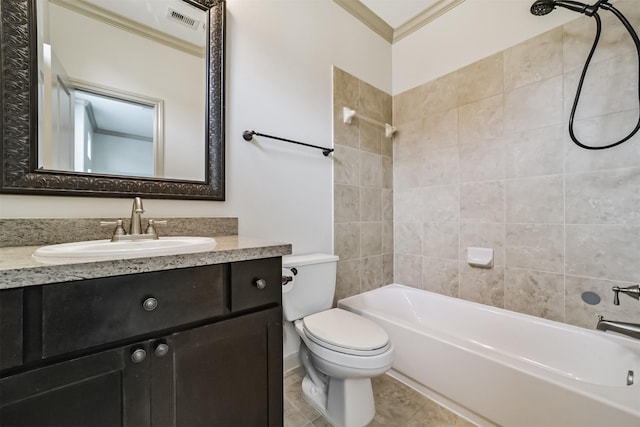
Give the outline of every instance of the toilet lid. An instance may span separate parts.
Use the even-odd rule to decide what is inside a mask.
[[[335,308],[308,316],[303,319],[305,334],[312,340],[318,344],[328,348],[337,347],[336,350],[351,354],[353,349],[357,352],[372,352],[377,354],[377,350],[383,350],[388,346],[389,338],[385,330],[371,320],[342,309]]]

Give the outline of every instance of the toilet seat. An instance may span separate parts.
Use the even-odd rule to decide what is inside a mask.
[[[385,330],[371,320],[345,310],[335,308],[308,316],[303,319],[303,331],[305,336],[314,343],[324,348],[346,354],[358,356],[375,356],[386,352],[391,346],[389,338]]]

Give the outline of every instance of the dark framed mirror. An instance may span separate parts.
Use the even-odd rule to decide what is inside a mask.
[[[109,197],[129,197],[137,195],[149,198],[225,200],[224,122],[224,66],[225,0],[180,0],[191,6],[202,10],[206,19],[202,24],[205,34],[206,48],[203,54],[205,69],[204,73],[206,95],[203,102],[205,111],[202,120],[205,128],[201,159],[184,163],[195,170],[203,163],[203,179],[188,177],[184,178],[168,175],[135,176],[117,172],[104,172],[100,170],[47,167],[42,161],[43,154],[41,130],[39,126],[39,103],[42,99],[41,79],[42,72],[39,68],[38,25],[45,26],[37,14],[38,3],[43,0],[13,0],[0,3],[0,71],[2,78],[0,88],[0,129],[1,137],[0,189],[1,193]],[[194,76],[180,75],[175,79],[188,79]],[[93,0],[79,0],[78,3],[97,3]],[[157,128],[167,130],[166,120]],[[74,3],[60,0],[51,3]]]

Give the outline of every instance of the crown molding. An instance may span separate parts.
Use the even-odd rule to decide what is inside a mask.
[[[336,3],[388,42],[393,44],[394,33],[394,29],[362,3],[360,0],[332,0]]]
[[[411,19],[401,25],[395,29],[393,37],[393,43],[394,43],[411,34],[442,15],[456,7],[466,0],[440,0]]]
[[[440,0],[422,12],[398,27],[395,30],[360,1],[358,0],[332,0],[388,42],[392,44],[411,34],[450,10],[464,2],[466,0]]]

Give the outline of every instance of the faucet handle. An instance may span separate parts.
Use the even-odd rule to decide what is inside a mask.
[[[117,241],[120,236],[122,236],[126,235],[126,231],[124,229],[123,224],[123,220],[119,219],[115,221],[100,221],[100,226],[103,226],[116,225],[116,227],[113,232],[112,239],[110,240],[114,241]]]
[[[614,305],[620,305],[619,298],[619,293],[624,293],[633,298],[640,301],[640,285],[635,285],[631,286],[622,288],[617,286],[612,287],[612,291],[614,292]]]
[[[148,225],[145,231],[145,234],[151,235],[155,235],[157,239],[157,232],[155,228],[155,225],[166,225],[168,221],[164,220],[159,220],[149,219],[148,221]]]

